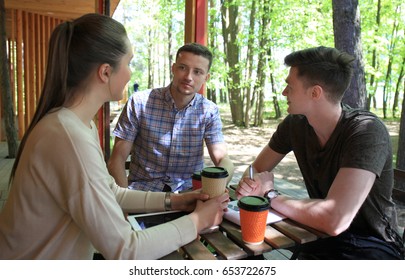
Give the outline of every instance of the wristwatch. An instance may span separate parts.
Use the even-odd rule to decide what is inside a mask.
[[[168,211],[172,210],[171,199],[171,192],[166,192],[165,195],[164,202],[165,210]]]
[[[271,201],[278,196],[282,194],[277,190],[275,189],[271,189],[267,191],[266,191],[264,195],[264,197],[268,198],[268,199],[271,205]]]

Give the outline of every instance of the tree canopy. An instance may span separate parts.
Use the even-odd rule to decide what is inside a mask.
[[[338,16],[334,24],[332,1],[314,0],[210,0],[208,17],[209,33],[208,45],[213,51],[215,57],[211,72],[211,78],[207,84],[207,96],[217,102],[229,102],[234,124],[242,126],[260,125],[266,117],[278,118],[285,114],[284,98],[281,94],[288,69],[283,64],[284,56],[292,51],[320,45],[335,47],[335,34],[334,25],[343,24]],[[404,90],[405,45],[404,41],[405,5],[402,0],[369,0],[359,1],[349,0],[345,2],[358,4],[358,17],[361,30],[358,35],[362,44],[361,53],[363,62],[366,100],[364,107],[376,109],[381,107],[384,118],[400,116]],[[132,62],[133,70],[132,82],[140,84],[140,89],[165,86],[170,82],[170,66],[176,51],[184,42],[184,0],[122,0],[113,17],[125,24],[134,47],[135,56]],[[351,5],[340,5],[339,9],[351,9]]]

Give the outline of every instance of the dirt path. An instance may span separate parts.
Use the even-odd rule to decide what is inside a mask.
[[[253,162],[256,157],[267,143],[274,132],[279,122],[280,121],[274,120],[266,121],[265,125],[261,127],[239,128],[232,124],[230,113],[221,113],[223,121],[223,131],[225,139],[227,143],[229,154],[231,159],[235,165],[235,170],[234,181],[238,181],[241,175],[252,161]],[[290,152],[275,169],[276,178],[284,179],[297,185],[304,186],[300,171],[296,162],[294,155]]]

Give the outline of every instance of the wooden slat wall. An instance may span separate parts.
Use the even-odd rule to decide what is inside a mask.
[[[46,58],[49,38],[52,31],[62,20],[47,16],[32,13],[20,10],[7,9],[5,13],[9,14],[12,21],[10,34],[8,34],[8,55],[10,66],[10,70],[12,98],[18,131],[18,136],[20,140],[25,132],[34,114],[40,95],[45,74],[46,64]],[[6,140],[5,134],[0,124],[0,137],[2,141]]]

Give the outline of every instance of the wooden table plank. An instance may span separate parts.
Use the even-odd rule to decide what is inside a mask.
[[[240,227],[232,223],[225,220],[221,223],[220,228],[226,232],[227,237],[233,241],[239,246],[241,247],[247,252],[248,256],[258,256],[263,254],[272,250],[271,246],[265,242],[262,242],[264,243],[258,245],[254,245],[246,244],[242,239],[241,231]]]
[[[190,259],[195,260],[217,260],[217,258],[209,251],[207,247],[202,244],[201,241],[196,239],[192,242],[182,247],[182,250],[187,254]]]
[[[265,238],[266,243],[270,244],[273,248],[280,249],[288,248],[292,247],[296,245],[295,241],[286,236],[282,233],[271,226],[267,225],[266,227]]]
[[[273,227],[298,243],[301,244],[317,240],[319,238],[314,234],[305,229],[299,227],[288,220],[284,220],[279,222],[278,222],[271,225]]]
[[[238,246],[226,237],[222,232],[218,231],[216,232],[211,233],[203,235],[202,234],[202,238],[216,250],[216,252],[224,258],[228,260],[235,260],[245,258],[247,257],[247,253],[245,252]]]
[[[177,250],[159,259],[160,260],[184,260],[184,258],[182,254],[178,251]]]

